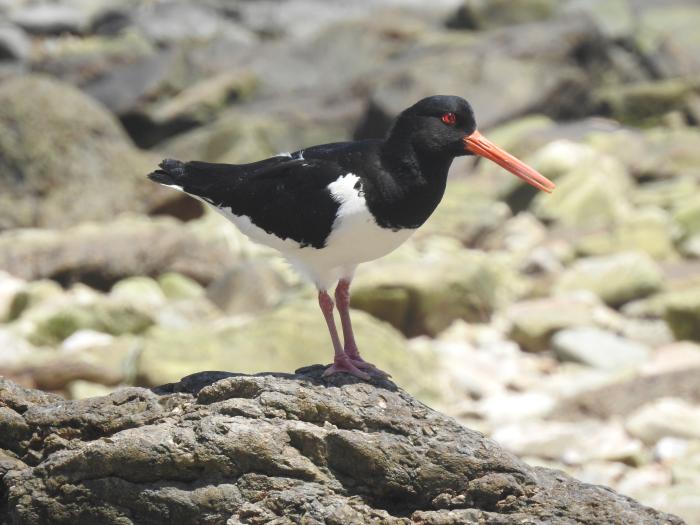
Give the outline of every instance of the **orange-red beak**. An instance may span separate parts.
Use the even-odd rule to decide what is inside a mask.
[[[532,168],[497,146],[481,135],[479,131],[475,130],[472,134],[464,137],[463,141],[465,145],[465,149],[475,154],[491,160],[531,185],[538,189],[549,193],[555,189],[555,184]]]

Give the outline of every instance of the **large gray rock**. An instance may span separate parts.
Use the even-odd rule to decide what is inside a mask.
[[[222,274],[232,263],[231,254],[221,242],[204,238],[171,218],[150,219],[142,217],[123,217],[106,226],[98,223],[86,223],[63,231],[41,230],[10,231],[0,234],[0,269],[27,280],[50,278],[67,285],[76,282],[82,282],[103,290],[109,289],[117,280],[134,275],[148,275],[153,276],[170,271],[178,272],[205,284]]]
[[[524,464],[490,440],[423,405],[386,380],[365,383],[343,375],[324,380],[317,365],[291,374],[262,374],[251,376],[208,371],[153,390],[131,387],[108,396],[67,402],[57,397],[23,389],[8,381],[0,381],[0,474],[0,512],[11,524],[140,523],[339,523],[432,524],[463,523],[605,523],[682,524],[679,518],[656,511],[603,487],[581,483],[563,473]]]
[[[474,107],[480,128],[489,127],[528,113],[545,111],[552,116],[566,115],[570,117],[585,115],[593,75],[582,75],[580,70],[572,66],[572,57],[581,47],[590,50],[591,60],[595,61],[601,47],[600,35],[593,22],[581,16],[542,23],[525,24],[479,34],[454,34],[432,38],[435,42],[406,51],[396,60],[382,68],[371,80],[371,102],[366,119],[374,124],[361,129],[362,136],[376,136],[384,131],[396,114],[423,97],[439,93],[462,94]],[[503,88],[503,78],[517,78],[518,82],[509,84],[507,97]]]
[[[112,220],[117,214],[128,211],[143,212],[180,198],[169,195],[148,182],[143,175],[152,170],[158,158],[136,149],[112,115],[96,102],[70,86],[42,76],[25,76],[9,80],[0,86],[0,185],[4,189],[0,194],[0,230],[17,227],[64,227],[83,220]]]
[[[637,367],[649,358],[650,352],[649,348],[637,342],[630,341],[611,332],[591,327],[578,327],[563,330],[554,335],[552,342],[553,349],[559,358],[566,361],[573,361],[597,368],[614,370]]]

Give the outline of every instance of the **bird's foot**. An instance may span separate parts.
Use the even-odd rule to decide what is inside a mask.
[[[350,361],[359,369],[364,370],[371,375],[375,377],[386,378],[392,377],[390,374],[380,369],[373,364],[366,361],[360,356],[358,352],[346,352]]]
[[[371,379],[370,374],[363,371],[358,367],[354,363],[345,353],[336,357],[333,363],[327,367],[322,376],[325,377],[338,373],[347,373],[364,380],[368,380]]]

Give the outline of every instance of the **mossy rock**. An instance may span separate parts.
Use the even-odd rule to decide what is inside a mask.
[[[429,219],[416,233],[416,238],[421,238],[433,235],[440,235],[452,237],[458,240],[466,246],[473,246],[485,236],[503,226],[511,216],[510,210],[506,204],[498,201],[492,196],[488,194],[470,180],[458,179],[449,183],[440,205]]]
[[[688,177],[696,180],[700,175],[700,150],[697,146],[700,141],[700,130],[690,127],[674,129],[663,127],[656,127],[651,129],[639,130],[624,129],[614,133],[593,133],[588,136],[586,142],[600,155],[606,154],[613,156],[624,165],[628,172],[635,178],[647,182],[651,179],[672,179]]]
[[[700,195],[696,193],[696,194],[686,200],[675,210],[674,219],[681,229],[684,237],[690,237],[697,234],[700,234]]]
[[[116,283],[112,288],[109,296],[117,302],[147,307],[151,306],[156,307],[161,305],[166,302],[166,297],[158,282],[150,277],[140,276],[136,276],[123,279]]]
[[[618,224],[613,225],[607,230],[584,235],[576,241],[576,250],[581,255],[587,256],[612,254],[621,251],[639,251],[647,253],[657,260],[663,260],[670,259],[677,255],[674,246],[674,224],[667,212],[658,208],[647,208],[637,210]]]
[[[597,96],[602,112],[623,123],[632,126],[655,126],[663,123],[664,116],[673,111],[685,111],[691,95],[700,93],[700,79],[675,78],[653,82],[643,82],[632,84],[611,86],[600,91]]]
[[[582,258],[578,260],[562,274],[555,287],[558,292],[569,292],[579,290],[586,290],[594,293],[606,303],[612,306],[619,306],[629,301],[645,297],[660,290],[663,285],[663,275],[661,269],[648,254],[640,252],[621,252],[614,255]]]
[[[557,3],[555,0],[521,0],[514,2],[507,0],[464,0],[458,10],[448,21],[448,27],[463,29],[474,29],[479,30],[530,22],[549,18],[554,14]]]
[[[167,298],[176,300],[185,299],[193,299],[205,296],[205,289],[199,283],[192,279],[179,273],[172,272],[168,272],[159,276],[157,280],[160,287]]]
[[[358,275],[353,286],[352,305],[392,324],[408,336],[427,334],[435,335],[446,328],[454,321],[460,319],[472,322],[483,322],[488,320],[493,312],[525,292],[526,285],[511,268],[510,262],[495,255],[487,255],[479,251],[457,250],[449,253],[430,253],[407,260],[392,259],[377,263],[362,270]]]
[[[673,77],[700,74],[700,34],[698,30],[700,23],[700,10],[694,2],[681,3],[677,5],[670,4],[658,4],[646,9],[641,9],[638,14],[634,42],[648,63],[653,67],[656,74],[662,77]]]
[[[606,225],[612,222],[618,222],[629,214],[631,210],[627,197],[632,186],[632,180],[622,164],[611,156],[598,156],[580,164],[567,173],[556,179],[558,188],[551,194],[540,193],[535,198],[532,205],[532,210],[536,217],[547,222],[553,222],[565,226],[585,226]]]
[[[73,304],[59,305],[51,312],[47,313],[35,320],[35,328],[28,336],[29,341],[37,345],[56,345],[77,331],[83,329],[89,329],[114,335],[131,334],[140,334],[153,325],[153,319],[143,311],[130,305],[116,304],[105,300],[82,304]]]
[[[332,361],[333,350],[327,329],[315,300],[292,303],[238,325],[215,328],[208,326],[186,330],[170,330],[155,328],[148,332],[138,366],[138,379],[141,384],[154,385],[175,381],[181,377],[202,370],[232,370],[245,373],[268,371],[290,372],[297,368],[314,363],[328,363]],[[436,396],[438,391],[428,378],[434,365],[430,356],[408,353],[405,339],[389,325],[375,319],[364,312],[352,311],[352,319],[359,348],[364,358],[392,374],[395,380],[410,386],[409,390],[416,394]]]
[[[700,341],[700,287],[695,288],[671,294],[664,298],[664,318],[668,324],[676,338],[680,340],[688,339],[698,341]]]
[[[60,296],[63,291],[60,285],[54,281],[48,280],[38,280],[29,283],[15,295],[10,305],[7,318],[8,321],[12,321],[21,317],[24,312],[38,305],[44,301],[53,297]]]
[[[0,198],[0,229],[35,226],[62,227],[87,219],[112,220],[116,214],[127,211],[147,211],[152,196],[162,194],[145,180],[144,175],[153,168],[156,158],[135,149],[114,116],[92,99],[71,86],[43,76],[30,75],[13,78],[0,84],[0,184],[3,188]],[[78,196],[81,205],[75,205]]]

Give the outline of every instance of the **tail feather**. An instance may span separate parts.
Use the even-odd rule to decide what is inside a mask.
[[[181,182],[178,182],[185,176],[185,163],[174,159],[164,159],[159,165],[160,169],[148,174],[148,178],[153,181],[162,184],[172,186],[181,186]]]

